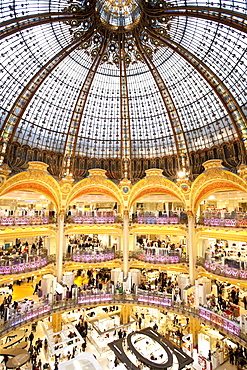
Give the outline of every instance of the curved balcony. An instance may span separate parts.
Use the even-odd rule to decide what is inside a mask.
[[[83,214],[71,215],[67,215],[66,218],[65,222],[67,223],[84,224],[109,224],[118,223],[122,222],[122,218],[113,211],[105,212],[99,212],[93,211],[91,212],[84,212]]]
[[[107,251],[95,252],[78,252],[72,255],[72,261],[76,262],[91,263],[97,263],[109,261],[115,259],[115,253],[111,251],[109,251],[105,250]]]
[[[31,225],[44,225],[54,223],[56,222],[56,218],[52,217],[44,216],[8,216],[6,217],[0,217],[0,226],[12,226]]]
[[[25,312],[19,313],[10,312],[11,316],[7,323],[6,322],[0,325],[0,336],[2,337],[19,327],[23,326],[31,322],[36,321],[53,314],[70,310],[98,305],[137,305],[162,309],[169,310],[185,316],[190,316],[210,325],[231,337],[241,345],[246,346],[247,344],[247,335],[245,331],[241,330],[240,325],[236,320],[231,320],[224,316],[215,313],[203,307],[195,308],[188,306],[173,304],[171,298],[161,294],[153,294],[149,293],[145,294],[113,294],[109,293],[95,294],[85,293],[74,299],[56,302],[52,304],[46,300],[42,302],[32,304],[32,306],[27,308]]]
[[[147,248],[146,252],[142,251],[138,251],[133,254],[133,257],[137,259],[138,260],[154,264],[174,264],[183,263],[187,262],[187,261],[186,257],[181,257],[179,256],[179,252],[173,251],[175,252],[168,252],[167,249],[163,248],[155,249],[154,250],[159,252],[159,255],[156,255],[152,254],[152,248]],[[160,254],[162,251],[162,255]]]
[[[242,228],[247,228],[247,218],[229,218],[209,217],[200,217],[197,223],[197,224],[206,226],[223,227]]]
[[[224,265],[217,263],[209,261],[206,261],[202,258],[198,258],[197,264],[203,267],[207,271],[220,276],[230,278],[241,280],[247,280],[247,270],[239,268],[235,268],[227,265]]]
[[[18,274],[25,273],[37,270],[42,268],[46,266],[49,262],[47,257],[42,257],[36,256],[38,257],[31,257],[28,262],[20,262],[23,260],[17,257],[12,260],[8,260],[0,261],[0,275],[14,274]]]
[[[168,224],[174,225],[172,224],[186,224],[187,222],[187,215],[185,214],[178,216],[175,215],[171,217],[163,216],[158,216],[160,217],[155,216],[155,214],[151,212],[146,212],[142,214],[140,214],[137,216],[133,215],[132,218],[132,223],[143,224],[159,224],[163,225]]]

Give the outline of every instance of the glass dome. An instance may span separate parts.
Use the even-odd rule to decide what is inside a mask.
[[[134,24],[135,24],[140,17],[141,11],[139,6],[135,0],[98,0],[97,3],[96,8],[99,13],[101,18],[105,23],[118,29],[120,27],[126,28],[130,28]]]
[[[155,167],[162,168],[166,176],[174,179],[181,170],[195,176],[202,171],[202,162],[216,157],[224,160],[224,165],[233,170],[246,161],[247,130],[246,107],[246,51],[247,13],[245,0],[236,1],[230,0],[220,3],[177,0],[179,1],[148,0],[90,1],[41,0],[21,1],[1,0],[1,53],[1,163],[7,163],[15,172],[26,168],[28,161],[39,160],[49,163],[49,170],[53,175],[61,177],[71,172],[78,179],[86,175],[88,169],[98,167],[106,169],[109,177],[117,179],[127,177],[132,179],[144,177],[146,168]]]

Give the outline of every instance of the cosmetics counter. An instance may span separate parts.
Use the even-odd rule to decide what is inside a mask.
[[[86,319],[89,323],[88,334],[88,338],[92,344],[96,347],[97,351],[101,354],[109,350],[108,343],[119,338],[119,333],[121,330],[121,334],[125,333],[125,335],[132,331],[136,328],[136,320],[131,318],[127,324],[121,324],[120,319],[121,311],[121,307],[117,306],[99,307],[95,307],[86,311]]]
[[[201,330],[203,331],[198,334],[198,353],[200,358],[199,361],[201,364],[202,369],[211,369],[209,368],[215,369],[228,360],[229,356],[229,346],[234,349],[238,346],[228,338],[216,330],[210,328],[206,326]],[[211,360],[210,362],[209,353],[211,353]]]

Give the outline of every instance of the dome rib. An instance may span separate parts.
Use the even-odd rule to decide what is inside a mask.
[[[214,92],[215,92],[227,111],[235,128],[238,137],[243,146],[241,145],[243,151],[242,158],[246,157],[244,156],[244,150],[247,151],[247,121],[242,111],[242,110],[233,96],[222,81],[212,72],[210,68],[197,57],[180,45],[176,43],[170,39],[160,35],[148,26],[147,30],[150,35],[151,36],[160,41],[170,48],[176,52],[189,63],[199,72],[212,88]]]
[[[145,6],[145,11],[150,17],[175,16],[180,16],[200,18],[216,22],[236,29],[242,32],[247,33],[247,15],[237,12],[226,9],[220,8],[210,7],[194,6],[190,6],[172,7],[172,6],[165,9],[151,9]]]
[[[56,66],[73,51],[78,48],[81,44],[89,39],[93,34],[93,26],[90,33],[88,33],[85,38],[78,40],[74,41],[59,52],[42,67],[29,82],[18,97],[9,112],[5,120],[0,132],[0,137],[1,153],[0,164],[2,164],[7,150],[8,145],[13,139],[15,133],[22,117],[28,105],[40,86],[49,75]]]
[[[105,36],[102,41],[101,45],[99,49],[96,57],[93,61],[85,79],[79,95],[72,115],[64,148],[63,159],[63,165],[61,169],[61,176],[65,170],[65,175],[69,175],[69,173],[73,171],[73,159],[75,156],[76,148],[81,121],[85,106],[91,86],[99,65],[101,61],[108,42],[108,38],[109,37]]]
[[[167,111],[167,112],[173,132],[177,153],[178,159],[179,169],[185,173],[188,168],[190,168],[189,163],[189,156],[188,149],[183,129],[181,122],[174,103],[167,87],[163,79],[155,66],[149,57],[145,53],[140,41],[140,40],[137,34],[136,40],[136,44],[142,56],[152,75],[158,88]]]
[[[89,11],[87,14],[78,16],[70,13],[63,13],[59,12],[57,13],[50,13],[36,14],[24,17],[16,18],[15,20],[11,20],[0,23],[0,28],[4,27],[0,31],[0,40],[11,35],[15,34],[16,32],[20,32],[26,29],[30,28],[44,24],[48,24],[56,22],[61,22],[71,21],[76,18],[80,19],[90,17]]]

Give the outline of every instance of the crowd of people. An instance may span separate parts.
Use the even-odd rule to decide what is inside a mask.
[[[93,250],[101,250],[104,246],[102,241],[96,236],[92,237],[88,235],[85,235],[80,238],[69,239],[69,243],[67,248],[67,252],[68,254],[75,253],[85,252],[89,250],[95,251]]]

